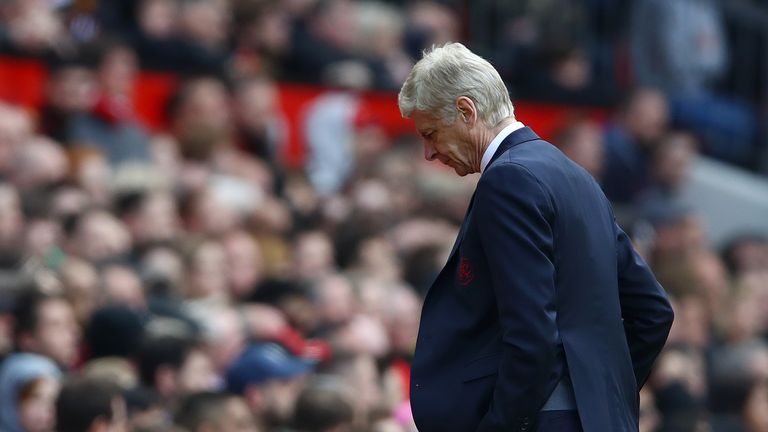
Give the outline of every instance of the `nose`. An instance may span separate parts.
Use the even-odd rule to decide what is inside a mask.
[[[424,156],[426,160],[431,161],[435,159],[437,155],[437,153],[433,147],[426,142],[425,141],[424,148]]]

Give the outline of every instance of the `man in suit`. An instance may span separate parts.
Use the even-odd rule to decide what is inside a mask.
[[[425,297],[412,372],[410,389],[413,414],[420,432],[514,431],[601,432],[637,431],[639,391],[667,337],[674,316],[665,293],[624,232],[615,224],[611,206],[592,176],[515,119],[508,91],[493,66],[458,43],[433,48],[414,66],[400,92],[398,101],[402,116],[412,118],[424,144],[426,159],[439,160],[460,174],[482,173],[450,257]]]

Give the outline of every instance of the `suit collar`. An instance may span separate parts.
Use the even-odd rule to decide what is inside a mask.
[[[481,174],[489,164],[493,156],[503,140],[516,130],[524,127],[523,123],[519,121],[514,121],[505,127],[495,136],[486,149],[481,160]]]
[[[504,153],[511,148],[522,143],[535,140],[539,140],[541,139],[530,127],[523,127],[509,134],[502,142],[494,154],[486,168],[486,170]]]

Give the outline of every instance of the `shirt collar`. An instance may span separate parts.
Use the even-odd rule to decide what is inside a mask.
[[[491,160],[496,151],[502,142],[512,133],[519,129],[523,128],[524,124],[519,121],[515,121],[507,126],[499,132],[486,149],[481,160],[481,172],[483,172]]]

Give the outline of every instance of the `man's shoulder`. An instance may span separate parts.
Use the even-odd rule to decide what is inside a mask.
[[[572,169],[572,162],[557,147],[545,140],[539,138],[534,140],[524,142],[508,149],[502,154],[494,164],[489,167],[489,171],[495,167],[498,169],[517,170],[528,173],[541,181],[547,176],[547,173],[568,170]]]
[[[532,170],[529,161],[515,157],[510,153],[512,149],[509,149],[483,172],[478,183],[478,188],[489,183],[493,183],[501,181],[537,179]]]
[[[592,193],[600,189],[593,176],[580,166],[574,162],[553,145],[543,139],[538,139],[510,148],[502,155],[483,173],[480,183],[487,182],[493,182],[500,178],[509,180],[509,187],[519,187],[520,183],[524,185],[532,180],[545,192],[554,199],[563,193],[572,193],[575,189],[585,193]]]
[[[526,202],[530,203],[535,202],[537,206],[552,208],[552,200],[550,188],[546,185],[546,181],[538,171],[535,165],[523,159],[502,156],[484,171],[477,185],[476,194],[480,202],[489,200],[489,196],[503,197],[501,201]]]

